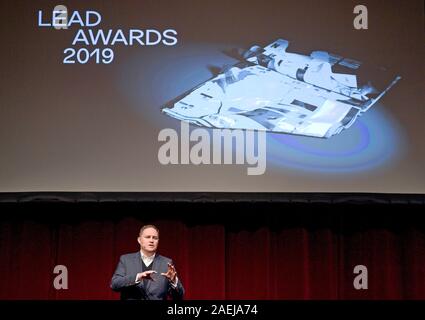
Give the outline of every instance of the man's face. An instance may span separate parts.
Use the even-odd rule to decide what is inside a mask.
[[[153,228],[146,228],[138,238],[138,241],[140,245],[141,249],[145,254],[150,254],[148,255],[154,254],[157,250],[159,240],[159,236],[157,230]]]

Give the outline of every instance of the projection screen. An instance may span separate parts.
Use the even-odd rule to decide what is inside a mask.
[[[424,58],[424,5],[422,0],[401,1],[341,1],[337,0],[257,1],[246,0],[112,1],[1,1],[1,17],[0,192],[76,191],[81,192],[326,192],[425,193]]]

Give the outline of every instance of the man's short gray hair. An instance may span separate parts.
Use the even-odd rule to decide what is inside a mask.
[[[147,225],[142,226],[140,230],[139,235],[143,235],[142,234],[145,229],[152,228],[156,230],[158,234],[159,237],[159,230],[155,225],[149,224]]]

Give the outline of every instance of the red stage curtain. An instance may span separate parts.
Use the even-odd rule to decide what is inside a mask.
[[[265,227],[255,230],[228,230],[222,225],[190,225],[169,220],[154,221],[160,229],[160,253],[174,259],[180,277],[186,288],[186,299],[425,299],[425,234],[413,228],[404,230],[394,231],[379,228],[348,232],[334,231],[327,228],[310,230],[299,227],[283,228],[277,231]],[[0,288],[0,299],[118,299],[119,295],[109,289],[110,279],[121,254],[138,251],[137,237],[139,228],[145,221],[127,217],[118,221],[89,221],[57,225],[27,220],[0,223],[0,270],[2,277]],[[69,274],[69,289],[57,291],[53,287],[53,267],[60,264],[67,266]],[[369,268],[369,289],[358,291],[353,288],[354,266],[362,264]]]

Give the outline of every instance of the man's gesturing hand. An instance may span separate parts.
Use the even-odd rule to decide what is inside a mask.
[[[141,272],[143,273],[138,273],[136,278],[136,282],[143,281],[141,280],[146,279],[150,280],[155,281],[152,277],[152,274],[156,273],[156,271],[150,270],[149,271]]]
[[[176,283],[177,272],[176,271],[175,266],[170,263],[168,263],[168,269],[166,273],[162,273],[160,274],[168,278],[172,283]]]

